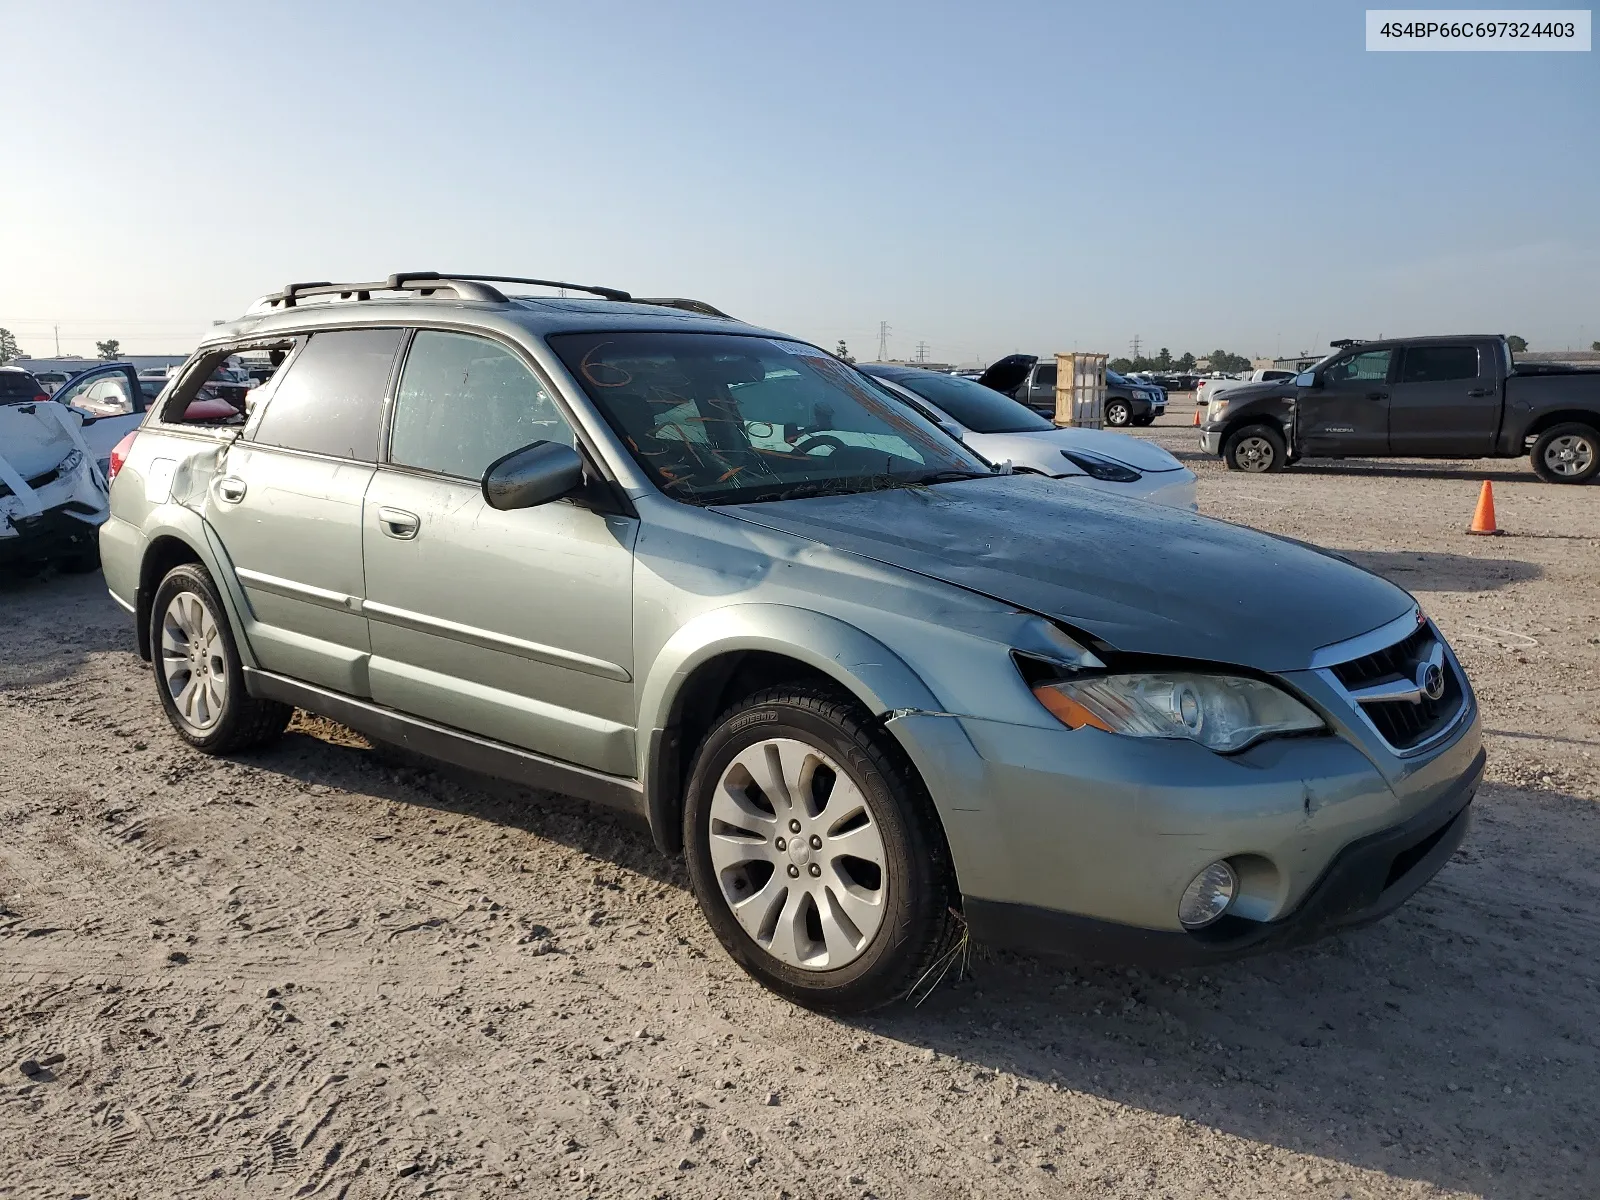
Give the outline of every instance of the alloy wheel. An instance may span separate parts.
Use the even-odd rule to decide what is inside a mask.
[[[1115,402],[1107,407],[1106,418],[1108,423],[1114,426],[1124,426],[1128,424],[1131,416],[1128,406],[1120,402]]]
[[[218,623],[200,596],[192,591],[182,591],[173,596],[162,616],[161,629],[160,669],[163,682],[181,720],[193,731],[203,734],[220,720],[227,698],[229,685],[224,648]]]
[[[793,967],[817,971],[838,969],[860,956],[870,944],[885,918],[888,884],[885,848],[871,806],[861,789],[828,755],[808,743],[789,738],[772,738],[745,747],[723,770],[710,804],[709,852],[722,898],[747,935],[768,954]]]
[[[1554,438],[1544,449],[1544,464],[1552,473],[1564,476],[1580,476],[1590,469],[1596,454],[1595,446],[1588,438],[1581,435],[1571,434]]]

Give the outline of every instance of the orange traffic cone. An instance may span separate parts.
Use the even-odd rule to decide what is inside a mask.
[[[1200,426],[1202,423],[1200,408],[1197,406],[1195,410],[1193,422],[1193,426]]]
[[[1497,526],[1492,484],[1485,479],[1482,486],[1471,526],[1467,532],[1476,535],[1498,535],[1504,533]]]

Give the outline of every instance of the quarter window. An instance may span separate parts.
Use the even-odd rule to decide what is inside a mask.
[[[479,337],[423,329],[415,335],[396,396],[388,459],[393,463],[473,480],[481,479],[491,464],[508,454],[541,440],[573,446],[573,432],[546,389],[520,359],[498,344]]]
[[[1479,355],[1475,346],[1427,346],[1407,348],[1400,379],[1401,383],[1437,382],[1476,378],[1479,373]]]
[[[403,331],[397,329],[314,332],[296,357],[281,372],[252,438],[257,443],[370,462],[376,459],[383,400]]]

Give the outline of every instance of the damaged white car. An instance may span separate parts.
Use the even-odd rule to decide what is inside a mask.
[[[0,389],[0,574],[25,574],[52,562],[67,572],[87,572],[98,568],[98,529],[107,517],[107,484],[82,436],[80,415],[47,397],[27,372],[0,368],[6,386]]]

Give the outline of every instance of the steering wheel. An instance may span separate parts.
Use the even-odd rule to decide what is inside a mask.
[[[818,434],[809,436],[803,439],[793,447],[795,452],[809,455],[816,449],[825,447],[840,450],[847,448],[841,439],[831,434]]]

